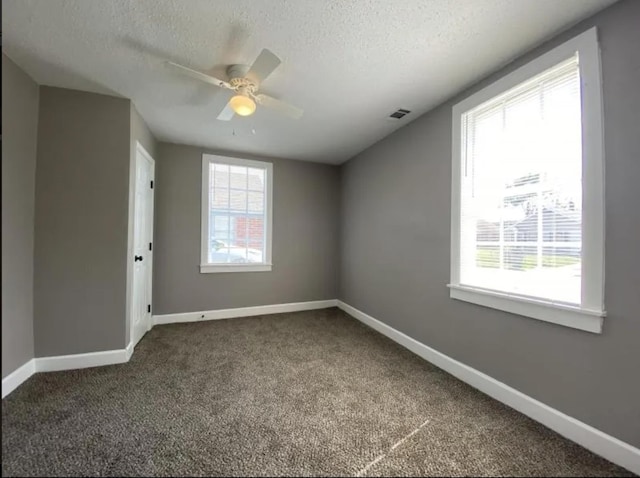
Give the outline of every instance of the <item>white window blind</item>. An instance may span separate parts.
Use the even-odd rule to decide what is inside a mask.
[[[205,155],[203,162],[203,205],[202,258],[201,271],[206,272],[221,272],[235,270],[269,270],[246,268],[258,265],[270,266],[270,204],[271,164],[209,155]]]
[[[600,332],[604,315],[604,176],[602,130],[602,99],[597,31],[593,28],[542,55],[461,101],[453,106],[451,261],[450,294],[452,298],[593,332]]]
[[[582,208],[582,163],[580,81],[577,54],[570,59],[464,114],[462,119],[465,148],[462,183],[460,283],[571,304],[580,304],[581,292]]]

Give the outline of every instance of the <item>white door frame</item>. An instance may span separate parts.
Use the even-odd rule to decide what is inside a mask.
[[[130,215],[129,246],[127,252],[128,287],[127,294],[128,301],[127,311],[129,326],[129,341],[127,349],[129,353],[133,353],[133,349],[136,345],[134,332],[135,328],[134,314],[136,305],[134,301],[134,262],[133,260],[135,248],[135,202],[137,178],[137,167],[138,155],[142,155],[147,160],[151,163],[151,174],[154,181],[155,179],[155,161],[139,141],[136,141],[135,153],[132,158],[130,168],[129,209]],[[152,249],[149,253],[149,260],[148,265],[150,302],[152,306],[153,259],[154,245],[153,237],[154,228],[152,223],[151,234]],[[150,205],[152,222],[154,218],[154,208],[155,198],[153,198]],[[152,326],[151,315],[148,316],[146,327],[146,331],[150,330]],[[155,187],[154,192],[153,196],[155,196]]]

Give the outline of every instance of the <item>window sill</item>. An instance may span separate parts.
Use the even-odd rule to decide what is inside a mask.
[[[200,264],[200,273],[217,273],[240,272],[263,272],[272,270],[272,264],[219,264],[215,265],[209,264]]]
[[[513,296],[497,292],[468,286],[449,284],[451,298],[509,312],[520,315],[597,334],[602,333],[602,325],[606,312],[580,308],[580,307],[548,302],[531,298]]]

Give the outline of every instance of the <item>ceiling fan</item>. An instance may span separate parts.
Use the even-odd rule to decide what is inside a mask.
[[[256,109],[256,103],[260,105],[277,111],[298,120],[302,115],[304,110],[267,95],[258,92],[261,83],[280,65],[281,61],[274,53],[267,49],[263,49],[251,66],[243,65],[230,65],[227,69],[228,81],[221,80],[201,72],[167,60],[165,64],[191,77],[222,88],[233,90],[235,94],[220,113],[216,119],[227,121],[231,120],[235,114],[242,116],[248,116],[254,113]]]

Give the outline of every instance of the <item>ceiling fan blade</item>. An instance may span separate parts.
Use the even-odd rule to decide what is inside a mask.
[[[259,83],[265,79],[280,65],[281,61],[274,53],[267,49],[263,49],[254,62],[245,76]]]
[[[222,88],[233,89],[229,83],[227,82],[211,76],[176,63],[170,61],[166,61],[165,64],[191,77]]]
[[[234,111],[231,107],[230,103],[227,103],[225,107],[220,113],[217,118],[219,120],[227,121],[231,120],[234,116],[235,112]]]
[[[303,110],[297,107],[267,95],[263,94],[259,94],[255,96],[256,101],[261,105],[275,110],[280,112],[295,119],[301,118],[303,114]]]

